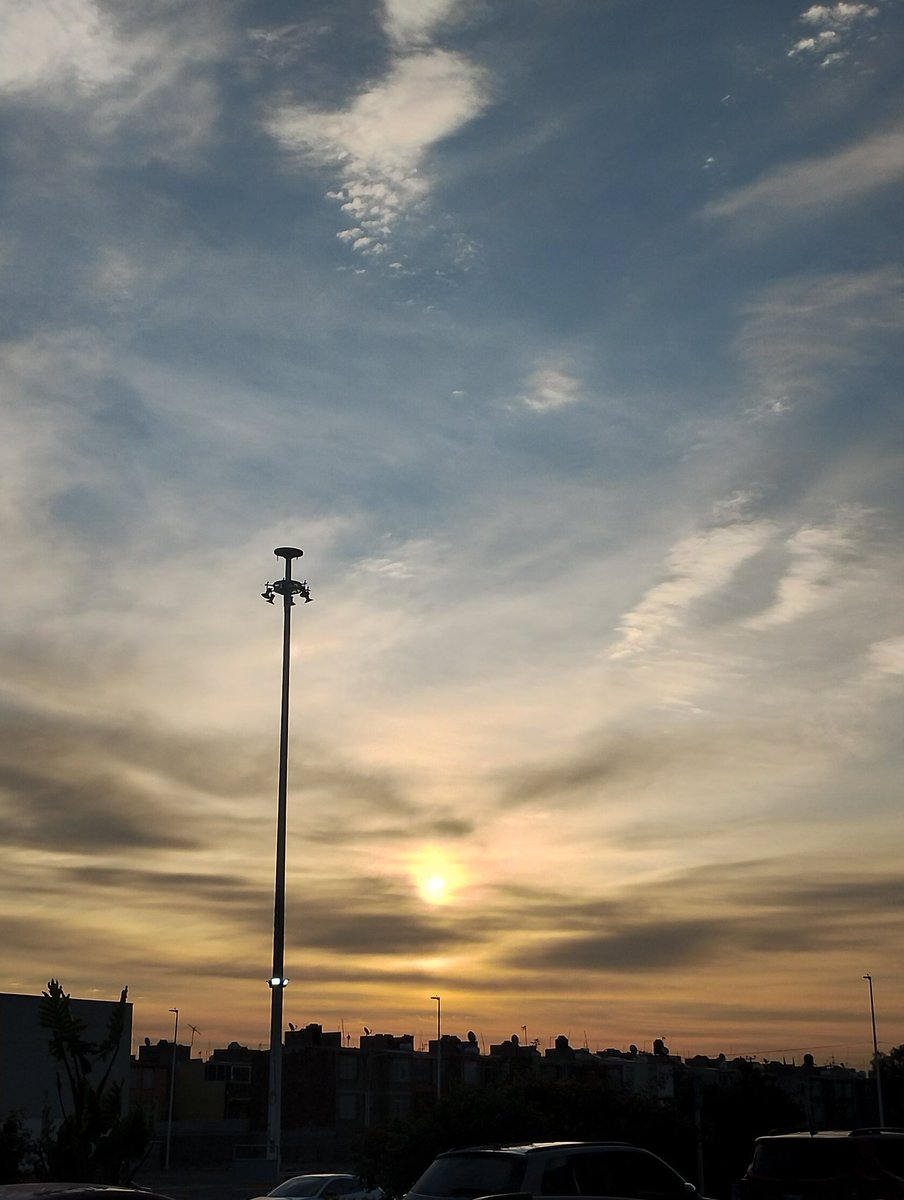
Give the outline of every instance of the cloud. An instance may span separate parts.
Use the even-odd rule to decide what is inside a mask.
[[[707,204],[703,211],[704,216],[731,222],[746,234],[760,236],[768,234],[779,224],[822,217],[829,210],[850,206],[900,182],[904,176],[904,125],[898,124],[830,154],[772,168],[757,181],[737,189]]]
[[[72,144],[57,147],[56,178],[72,163],[76,172],[116,144],[118,153],[131,160],[189,164],[196,170],[201,149],[210,143],[221,105],[219,87],[209,66],[221,60],[230,36],[214,8],[193,5],[179,12],[171,7],[164,23],[123,7],[103,7],[94,0],[8,0],[4,36],[0,44],[0,88],[19,100],[19,108],[51,108],[61,113],[72,136]],[[17,132],[15,120],[9,128]]]
[[[482,940],[477,921],[466,924],[460,919],[439,920],[423,914],[413,914],[398,910],[374,911],[372,900],[362,905],[346,894],[341,897],[341,907],[325,904],[311,896],[304,898],[305,919],[290,943],[300,953],[307,949],[314,948],[343,955],[350,954],[369,957],[414,954],[420,956],[428,945],[435,952],[448,948],[479,944]]]
[[[779,583],[774,603],[769,608],[744,622],[751,629],[766,629],[795,620],[839,599],[845,587],[864,575],[864,555],[862,544],[869,532],[869,514],[858,506],[848,505],[839,509],[831,521],[821,525],[805,526],[790,536],[786,543],[790,564]]]
[[[406,47],[426,41],[439,25],[448,20],[461,5],[461,0],[383,0],[383,26],[386,33],[397,46]]]
[[[800,18],[803,22],[815,25],[837,28],[847,28],[859,19],[876,17],[879,11],[877,7],[864,3],[841,2],[830,5],[814,5],[807,9]]]
[[[882,674],[898,676],[904,676],[904,635],[885,639],[874,643],[870,646],[868,655],[870,663],[875,670]]]
[[[478,114],[486,104],[482,72],[459,55],[435,48],[396,59],[386,77],[356,97],[346,109],[324,112],[301,106],[285,106],[272,115],[266,127],[284,148],[316,166],[336,171],[339,179],[329,196],[339,202],[352,224],[337,235],[366,256],[380,255],[387,249],[390,236],[402,220],[413,215],[427,201],[433,184],[423,165],[429,150]]]
[[[546,412],[579,402],[583,398],[581,381],[554,362],[541,362],[526,380],[525,392],[518,398],[521,404],[535,412]]]
[[[560,803],[569,796],[584,797],[588,800],[598,798],[600,790],[611,784],[641,778],[662,769],[670,754],[662,740],[641,738],[628,734],[622,737],[606,739],[603,745],[561,762],[512,770],[503,788],[504,804],[518,806],[538,800],[556,799]]]
[[[694,604],[726,586],[741,566],[765,547],[774,535],[775,526],[767,521],[735,522],[692,534],[678,542],[667,555],[668,578],[650,589],[636,607],[622,616],[618,626],[619,638],[610,649],[609,657],[614,660],[635,657],[647,651],[668,632],[679,628],[685,623]]]
[[[857,937],[865,947],[880,943],[882,935],[877,926],[877,914],[895,914],[904,900],[904,882],[900,875],[878,875],[868,880],[827,864],[816,877],[799,862],[795,865],[793,882],[789,880],[789,864],[778,859],[773,861],[726,864],[697,871],[683,871],[666,880],[638,884],[622,893],[617,906],[600,915],[594,902],[559,909],[557,936],[546,941],[541,935],[531,939],[529,949],[522,946],[508,952],[506,962],[527,970],[532,963],[550,969],[583,973],[658,972],[735,960],[741,955],[765,956],[774,963],[781,954],[844,949]],[[533,905],[530,897],[521,897],[525,925],[531,926]],[[534,899],[545,908],[549,899],[540,892]]]
[[[903,272],[896,266],[849,274],[810,274],[786,278],[765,289],[746,305],[735,348],[752,373],[754,390],[749,409],[751,415],[780,416],[805,403],[826,404],[842,389],[848,372],[884,362],[904,319]],[[864,418],[869,410],[863,405]]]
[[[46,846],[60,852],[100,853],[134,847],[181,850],[217,845],[210,828],[220,819],[234,832],[241,829],[247,847],[270,835],[261,830],[262,806],[269,812],[274,785],[273,743],[238,734],[211,736],[154,725],[146,717],[114,721],[21,709],[9,702],[4,706],[0,750],[0,826],[8,843],[24,847]],[[316,745],[294,744],[301,762],[291,791],[305,813],[305,839],[323,844],[394,844],[425,836],[448,820],[461,837],[466,827],[445,811],[423,812],[408,799],[389,772],[362,769],[324,753]],[[179,820],[167,818],[181,807]]]
[[[329,25],[325,22],[305,22],[305,25],[289,24],[272,28],[256,27],[247,29],[245,35],[255,57],[278,69],[293,66],[304,53],[313,51],[318,40],[329,32]]]
[[[0,88],[16,92],[59,86],[62,82],[82,92],[121,81],[134,65],[134,49],[119,41],[94,0],[7,0],[4,17],[5,24],[4,35],[0,42]]]
[[[845,42],[854,25],[862,21],[872,19],[879,15],[879,8],[866,3],[841,2],[830,5],[814,5],[802,13],[800,19],[801,23],[816,28],[817,32],[812,36],[805,37],[796,42],[788,52],[789,57],[800,55],[823,55],[821,67],[840,61],[847,56]]]

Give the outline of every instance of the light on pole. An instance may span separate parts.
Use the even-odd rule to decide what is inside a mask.
[[[272,605],[277,594],[283,597],[283,616],[282,676],[276,845],[273,950],[271,975],[268,981],[271,997],[267,1146],[267,1157],[277,1175],[280,1169],[283,994],[289,980],[285,976],[285,919],[287,788],[291,614],[295,596],[300,595],[307,604],[311,599],[307,583],[292,580],[292,562],[303,555],[303,550],[293,547],[278,547],[273,554],[285,560],[284,578],[267,583],[261,596]]]
[[[175,1014],[169,1095],[169,1102],[167,1132],[165,1150],[165,1169],[169,1171],[172,1128],[173,1120],[177,1049],[179,1014],[178,1007],[168,1010]]]
[[[878,1119],[880,1127],[884,1127],[884,1111],[882,1090],[879,1052],[875,1011],[872,974],[866,974],[862,977],[868,982],[874,1058],[874,1071],[877,1095]]]
[[[436,1002],[437,1008],[437,1058],[436,1081],[437,1102],[441,1101],[441,1069],[442,1065],[441,1042],[442,1033],[441,1016],[441,997],[433,994],[430,998]]]

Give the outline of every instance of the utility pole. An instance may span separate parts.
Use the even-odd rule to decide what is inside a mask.
[[[441,1011],[441,999],[440,995],[433,995],[429,997],[437,1003],[437,1053],[436,1076],[436,1084],[437,1102],[441,1102],[442,1094],[441,1079],[442,1057],[441,1036],[442,1038]]]
[[[885,1122],[881,1078],[880,1059],[878,1043],[874,999],[872,974],[867,974],[862,977],[868,982],[869,992],[872,1034],[874,1055],[874,1073],[876,1085],[879,1127],[884,1127]]]
[[[171,1062],[167,1132],[165,1148],[165,1169],[170,1170],[170,1155],[172,1131],[174,1108],[175,1082],[177,1062],[178,1029],[179,1019],[179,1012],[178,1007],[168,1010],[175,1014],[174,1027],[173,1048]]]
[[[281,1169],[282,1034],[284,990],[289,981],[285,976],[285,922],[287,791],[291,627],[291,610],[295,602],[294,597],[299,594],[307,604],[311,599],[307,583],[292,580],[292,562],[303,555],[303,550],[292,547],[277,547],[273,553],[285,561],[284,578],[268,583],[261,594],[268,603],[273,604],[276,596],[281,594],[283,603],[282,675],[275,875],[273,951],[271,976],[268,981],[271,997],[267,1146],[267,1160],[277,1177]]]

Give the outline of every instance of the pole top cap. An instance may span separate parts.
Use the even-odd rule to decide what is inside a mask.
[[[303,556],[303,552],[301,549],[293,547],[279,547],[274,550],[274,555],[288,560]]]

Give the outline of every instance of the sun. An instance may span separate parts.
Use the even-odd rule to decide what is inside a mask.
[[[465,871],[450,853],[440,848],[432,846],[422,848],[412,855],[410,866],[411,875],[418,893],[424,902],[431,905],[443,905],[452,902],[465,880]]]
[[[429,903],[440,904],[446,899],[447,887],[447,883],[446,879],[438,875],[433,875],[425,878],[419,883],[419,889],[423,899]]]

